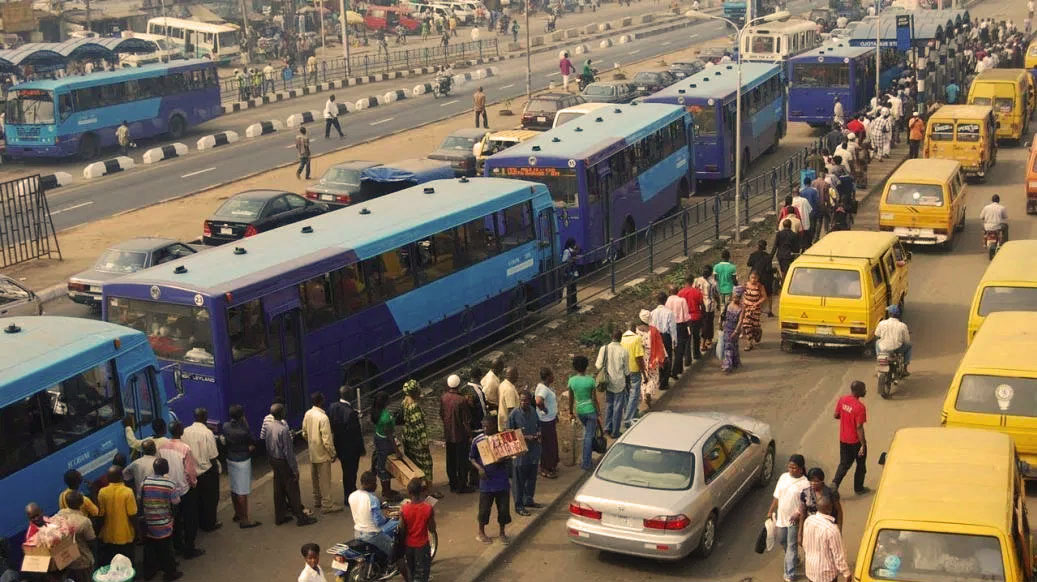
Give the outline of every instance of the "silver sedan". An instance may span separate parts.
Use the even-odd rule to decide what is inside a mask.
[[[695,551],[702,557],[708,556],[715,546],[718,524],[748,489],[768,485],[774,471],[775,445],[769,425],[750,417],[718,413],[690,413],[652,412],[640,419],[611,447],[589,479],[583,484],[570,504],[570,516],[566,524],[569,539],[577,544],[618,553],[669,560],[680,559]]]

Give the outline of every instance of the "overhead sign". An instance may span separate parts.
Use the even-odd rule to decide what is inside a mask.
[[[912,32],[912,16],[909,14],[898,14],[896,17],[896,45],[898,51],[907,51],[911,48]]]
[[[9,33],[26,32],[35,31],[38,27],[33,11],[32,4],[32,0],[16,0],[16,1],[0,3],[0,19],[2,19],[2,32]]]

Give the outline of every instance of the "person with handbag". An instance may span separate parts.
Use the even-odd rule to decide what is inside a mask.
[[[612,333],[612,341],[600,348],[596,361],[597,374],[595,379],[598,390],[606,393],[606,411],[604,417],[604,432],[615,438],[619,438],[626,404],[629,368],[628,361],[628,353],[621,343],[623,330],[617,327]]]
[[[601,429],[601,415],[597,397],[595,379],[587,374],[588,360],[586,356],[578,355],[573,357],[572,364],[575,374],[570,377],[567,383],[569,408],[569,419],[571,424],[577,417],[583,425],[584,431],[581,462],[580,467],[587,472],[593,468],[591,461],[592,453],[595,449],[594,442]]]

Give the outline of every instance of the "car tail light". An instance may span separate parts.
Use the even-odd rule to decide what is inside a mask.
[[[207,220],[203,222],[203,235],[206,236],[211,236],[212,234],[212,229],[211,222]]]
[[[781,329],[797,330],[799,324],[794,322],[781,322]]]
[[[596,510],[585,504],[577,502],[571,502],[569,506],[569,512],[574,515],[590,519],[600,520],[602,516],[601,512]]]
[[[243,235],[245,237],[249,237],[257,234],[258,232],[255,227],[254,225],[250,224],[246,229]]]
[[[867,333],[867,329],[864,327],[850,327],[849,331],[850,331],[851,334],[859,334],[863,335]]]
[[[88,288],[87,284],[70,282],[66,285],[69,291],[80,292],[86,292]]]
[[[341,204],[351,204],[351,197],[348,195],[335,195],[335,202]]]
[[[643,520],[643,526],[647,529],[652,529],[672,531],[682,530],[688,527],[691,523],[689,518],[683,514],[669,516],[657,516]]]
[[[317,200],[319,195],[315,192],[309,191],[307,190],[304,195],[306,199]]]
[[[1028,186],[1031,189],[1037,189],[1037,181],[1031,181],[1033,180],[1027,182]]]

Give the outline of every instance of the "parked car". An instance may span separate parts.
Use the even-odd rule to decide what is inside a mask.
[[[637,90],[647,95],[657,92],[665,88],[674,83],[677,79],[668,71],[642,71],[637,73],[631,81]]]
[[[627,82],[612,81],[608,82],[595,82],[587,86],[581,94],[588,103],[598,102],[599,103],[628,103],[634,98],[642,95],[640,92],[636,91],[633,85]]]
[[[564,93],[546,93],[534,97],[527,103],[522,113],[521,124],[522,129],[548,130],[552,128],[555,115],[559,110],[586,102],[582,96]]]
[[[361,185],[361,173],[368,168],[379,166],[379,162],[351,160],[331,166],[315,183],[308,185],[303,196],[311,201],[327,203],[331,209],[347,206],[352,203],[355,196],[359,193]]]
[[[570,516],[566,524],[569,540],[580,545],[618,553],[669,560],[679,560],[695,550],[702,557],[708,556],[716,545],[718,525],[752,486],[763,487],[769,483],[774,472],[775,445],[769,425],[750,417],[712,412],[693,413],[651,412],[638,421],[612,445],[591,476],[580,488],[570,504]]]
[[[476,172],[476,160],[473,148],[478,143],[489,133],[489,129],[469,128],[463,128],[455,131],[448,135],[435,151],[429,154],[427,158],[435,160],[449,161],[456,176],[474,176]]]
[[[293,193],[277,190],[249,190],[234,195],[221,205],[203,224],[203,243],[207,245],[218,245],[236,240],[325,213],[330,209],[327,204],[312,201]]]
[[[105,283],[144,269],[180,258],[195,253],[205,248],[199,245],[189,245],[173,239],[157,237],[139,237],[117,243],[106,250],[90,269],[73,275],[67,282],[67,295],[72,301],[95,308],[100,308],[102,296],[102,288]]]
[[[668,72],[674,76],[675,80],[680,80],[690,76],[704,69],[706,64],[702,61],[696,59],[696,60],[671,63]]]
[[[717,64],[726,55],[733,59],[733,54],[734,47],[728,48],[718,46],[706,47],[697,51],[698,58],[705,63]]]
[[[598,103],[589,102],[582,104],[566,108],[558,111],[554,121],[553,127],[557,127],[597,110],[608,106],[608,103]]]
[[[29,316],[43,315],[42,302],[34,292],[8,276],[0,274],[0,317]]]

